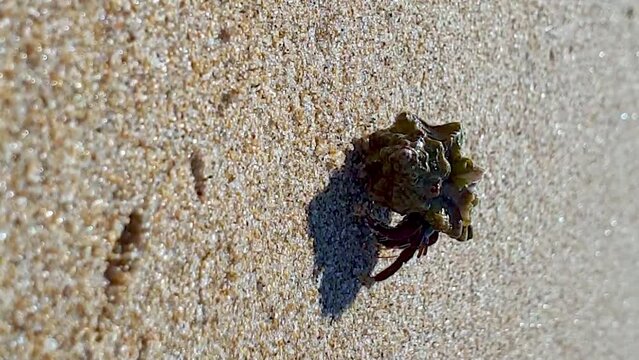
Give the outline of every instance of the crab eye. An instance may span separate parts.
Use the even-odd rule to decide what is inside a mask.
[[[439,194],[440,190],[440,183],[435,183],[437,184],[432,185],[429,190],[431,193],[432,194]]]

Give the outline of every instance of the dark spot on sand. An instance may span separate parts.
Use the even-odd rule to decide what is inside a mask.
[[[205,163],[201,154],[197,149],[190,155],[190,166],[192,175],[194,179],[194,189],[200,201],[204,203],[206,191],[206,178],[204,174]]]
[[[231,39],[232,35],[232,31],[230,29],[226,28],[222,28],[219,33],[218,36],[219,39],[224,43],[228,43]]]
[[[361,275],[369,275],[377,263],[377,252],[372,234],[366,225],[354,212],[354,207],[371,201],[357,175],[361,160],[355,151],[349,151],[343,166],[332,173],[329,183],[323,191],[315,196],[307,208],[309,237],[313,240],[315,259],[313,277],[320,278],[319,291],[319,301],[322,315],[334,319],[338,318],[354,301],[362,286]],[[388,220],[389,213],[379,214],[379,218]]]
[[[108,264],[104,274],[105,277],[108,281],[106,292],[110,301],[116,298],[122,289],[128,284],[129,278],[129,274],[132,270],[137,253],[142,247],[144,230],[143,223],[143,217],[140,211],[135,210],[130,214],[128,223],[124,228],[120,236],[117,240],[108,259],[107,260]]]

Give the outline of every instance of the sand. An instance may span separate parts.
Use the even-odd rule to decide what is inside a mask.
[[[0,358],[230,358],[631,359],[639,350],[639,206],[635,198],[639,187],[639,6],[636,1],[397,1],[385,3],[335,2],[135,1],[0,1]],[[357,274],[383,269],[392,259],[376,258],[372,234],[355,214],[365,198],[352,175],[351,142],[389,124],[400,111],[410,111],[435,124],[461,120],[467,136],[465,149],[487,172],[478,187],[481,203],[475,212],[475,239],[464,244],[443,237],[424,258],[411,260],[393,277],[370,288],[362,287]]]

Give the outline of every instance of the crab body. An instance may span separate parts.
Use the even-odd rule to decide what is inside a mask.
[[[478,200],[473,192],[474,184],[481,179],[483,170],[473,164],[471,160],[460,153],[463,140],[460,123],[456,122],[438,126],[431,126],[416,116],[406,113],[402,113],[397,116],[393,125],[387,129],[380,130],[372,134],[361,143],[360,151],[363,156],[363,167],[362,176],[372,200],[404,216],[403,220],[395,227],[389,227],[377,223],[369,217],[368,222],[370,227],[382,236],[380,244],[386,247],[403,249],[394,263],[386,269],[372,278],[376,281],[384,280],[394,273],[419,250],[418,257],[426,253],[428,247],[436,242],[440,233],[444,233],[450,237],[460,241],[472,239],[471,212]]]

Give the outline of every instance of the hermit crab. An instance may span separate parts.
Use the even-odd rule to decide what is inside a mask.
[[[437,242],[440,232],[460,241],[472,239],[471,211],[479,202],[472,190],[484,171],[461,153],[463,138],[460,123],[454,122],[433,127],[413,114],[400,113],[390,128],[377,131],[362,140],[357,146],[363,160],[360,175],[372,200],[405,217],[393,228],[377,222],[370,215],[366,216],[369,227],[381,236],[378,243],[386,248],[403,249],[391,265],[373,277],[365,276],[363,280],[372,284],[386,279],[399,270],[403,264],[413,257],[416,252],[418,257],[426,254],[428,247]]]

